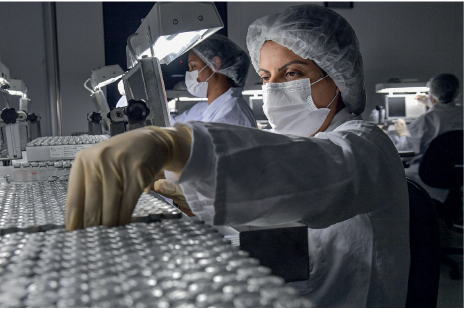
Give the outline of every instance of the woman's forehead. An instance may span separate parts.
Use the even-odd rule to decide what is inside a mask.
[[[291,50],[273,41],[268,41],[263,44],[261,51],[260,58],[260,68],[264,69],[278,68],[290,62],[294,63],[298,63],[307,64],[311,67],[315,65],[313,61],[309,59],[304,59],[295,53]]]
[[[188,58],[189,63],[191,61],[196,61],[196,62],[200,61],[202,62],[201,58],[194,52],[192,51],[190,51]]]

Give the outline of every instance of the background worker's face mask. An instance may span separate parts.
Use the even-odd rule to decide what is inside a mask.
[[[338,95],[338,92],[326,107],[318,109],[314,103],[311,94],[311,86],[328,76],[326,76],[310,84],[310,78],[281,83],[269,83],[262,86],[263,92],[263,110],[273,128],[277,133],[284,134],[291,134],[306,137],[312,136],[319,130],[326,119],[330,111],[329,107]]]
[[[191,72],[187,71],[185,81],[188,92],[194,96],[202,98],[206,98],[207,96],[208,84],[208,80],[213,76],[215,72],[205,81],[203,82],[198,82],[198,78],[199,74],[207,65],[205,65],[200,71],[196,70]]]

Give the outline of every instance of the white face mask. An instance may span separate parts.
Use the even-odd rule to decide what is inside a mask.
[[[311,86],[328,76],[326,76],[310,84],[310,78],[281,83],[269,83],[262,86],[263,92],[263,110],[273,128],[277,133],[284,134],[291,134],[305,137],[309,137],[318,131],[326,119],[330,111],[329,107],[338,95],[338,92],[326,107],[318,109],[314,103],[311,94]]]
[[[207,98],[208,83],[207,81],[213,76],[215,72],[204,82],[198,82],[198,78],[199,74],[207,65],[206,64],[200,71],[196,70],[191,72],[187,71],[186,74],[185,81],[188,92],[194,96],[202,98]]]

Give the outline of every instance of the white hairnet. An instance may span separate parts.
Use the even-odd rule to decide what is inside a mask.
[[[224,75],[232,79],[239,88],[244,86],[249,66],[250,66],[250,60],[246,52],[244,51],[228,38],[219,34],[213,34],[204,41],[195,46],[192,50],[197,55],[214,71]],[[221,61],[221,65],[218,69],[218,64],[215,60],[216,55]]]
[[[281,13],[262,17],[254,22],[249,27],[247,37],[247,45],[254,68],[258,73],[261,49],[265,41],[271,40],[291,50],[297,55],[303,58],[312,60],[332,78],[339,89],[344,102],[352,113],[359,114],[363,112],[366,100],[363,75],[363,64],[356,35],[353,29],[343,17],[331,10],[318,5],[306,4],[287,8]]]
[[[437,101],[444,103],[452,102],[456,99],[459,94],[459,81],[457,77],[451,74],[441,74],[433,78],[432,78],[428,85],[430,89],[429,92]]]

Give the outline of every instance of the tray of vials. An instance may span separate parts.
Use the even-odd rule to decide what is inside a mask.
[[[39,182],[0,184],[0,235],[12,233],[20,231],[30,233],[65,227],[66,203],[68,181],[55,181],[53,182]],[[134,222],[151,222],[163,219],[178,219],[182,217],[181,211],[160,197],[153,196],[149,194],[142,193],[134,209],[132,220]]]
[[[37,162],[37,161],[21,163],[13,163],[13,169],[12,176],[11,180],[15,182],[43,181],[68,180],[70,172],[73,162],[73,160],[56,160],[54,161],[43,161]]]
[[[139,308],[154,307],[293,307],[311,307],[311,302],[299,296],[293,288],[284,285],[284,279],[272,275],[270,269],[261,265],[257,259],[249,257],[248,253],[233,246],[212,228],[194,220],[162,220],[155,223],[132,223],[122,227],[106,228],[101,226],[67,232],[63,228],[30,234],[21,232],[0,236],[0,307],[135,307]]]
[[[28,143],[26,147],[26,150],[28,161],[39,161],[62,160],[67,160],[74,159],[80,150],[90,147],[95,144],[109,139],[106,135],[82,135],[80,136],[66,136],[44,137],[40,137]]]

